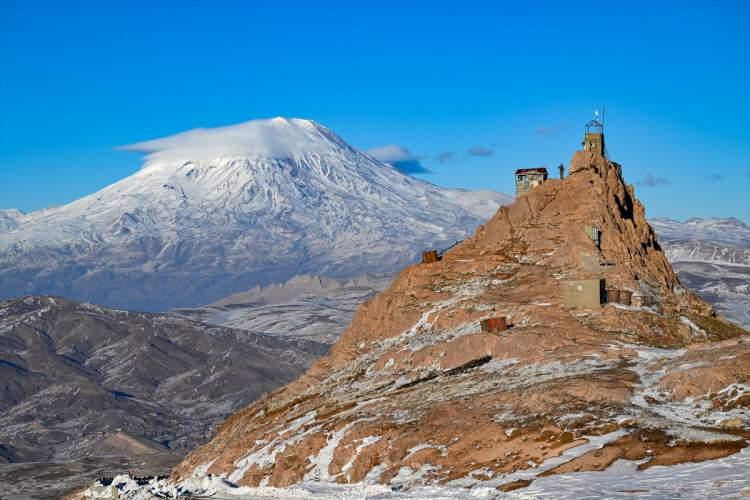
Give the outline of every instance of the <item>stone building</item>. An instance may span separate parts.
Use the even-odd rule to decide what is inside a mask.
[[[603,123],[597,118],[588,122],[585,127],[585,135],[582,143],[584,151],[592,151],[606,157],[606,152],[604,138]]]
[[[540,185],[546,181],[548,177],[547,169],[543,167],[519,169],[515,172],[516,195],[517,197],[527,192],[534,187]]]

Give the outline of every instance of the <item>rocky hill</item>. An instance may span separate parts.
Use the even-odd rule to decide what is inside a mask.
[[[328,128],[308,120],[277,118],[212,129],[199,129],[129,147],[148,154],[145,166],[138,172],[102,190],[63,206],[26,214],[13,210],[0,211],[0,299],[35,294],[54,295],[132,310],[153,311],[204,305],[253,286],[284,282],[297,275],[312,274],[344,279],[370,272],[392,272],[413,261],[424,247],[444,247],[464,237],[511,198],[497,193],[445,189],[406,175],[350,146]]]
[[[385,291],[359,308],[355,319],[328,356],[316,362],[305,375],[226,420],[212,441],[191,453],[172,473],[176,483],[219,474],[232,485],[283,486],[304,483],[381,483],[402,489],[426,484],[507,490],[525,487],[550,475],[606,469],[619,458],[636,461],[639,469],[685,462],[698,462],[733,455],[746,446],[749,432],[750,341],[747,332],[714,316],[710,306],[680,284],[644,215],[644,209],[624,180],[619,166],[594,153],[576,152],[567,179],[549,181],[503,208],[471,237],[447,253],[440,262],[407,267]],[[636,295],[638,305],[615,303],[599,306],[599,281],[603,277],[607,287]],[[504,317],[510,328],[495,333],[483,331],[482,320]],[[591,290],[592,283],[596,304],[576,300]]]
[[[46,490],[43,482],[32,477],[63,478],[72,485],[85,483],[87,474],[103,476],[131,467],[139,471],[164,473],[189,450],[210,438],[217,424],[230,414],[298,376],[318,357],[328,351],[328,346],[309,341],[271,337],[240,330],[212,326],[168,315],[133,313],[58,298],[34,296],[0,302],[0,465],[0,493],[1,497],[18,487],[53,497],[56,489]]]

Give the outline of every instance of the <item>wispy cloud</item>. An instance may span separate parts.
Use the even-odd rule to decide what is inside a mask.
[[[488,148],[481,146],[474,146],[467,149],[467,153],[470,155],[480,157],[490,157],[494,155],[494,148]]]
[[[723,178],[720,174],[716,173],[712,173],[708,174],[704,174],[703,177],[707,180],[713,182],[717,182],[723,180]]]
[[[645,187],[656,187],[666,185],[670,183],[667,178],[652,175],[651,173],[647,173],[645,177],[640,181],[634,184]]]
[[[564,124],[557,125],[549,126],[544,126],[536,128],[535,133],[541,136],[556,136],[560,131],[567,126]]]
[[[437,155],[437,160],[441,163],[446,163],[454,159],[455,154],[454,153],[449,151],[445,151]]]
[[[402,146],[391,144],[370,149],[366,151],[369,155],[378,160],[391,165],[398,170],[406,174],[421,174],[430,173],[432,172],[421,164],[421,158],[414,155],[406,148]]]

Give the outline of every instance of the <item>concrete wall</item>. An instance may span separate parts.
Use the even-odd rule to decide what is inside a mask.
[[[599,308],[604,301],[605,289],[605,284],[603,279],[590,279],[586,280],[577,280],[565,281],[561,283],[563,290],[563,305],[567,308]]]

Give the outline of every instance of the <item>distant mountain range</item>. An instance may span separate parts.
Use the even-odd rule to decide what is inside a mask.
[[[750,226],[735,218],[690,218],[683,222],[667,218],[656,218],[648,220],[657,232],[660,239],[669,243],[681,241],[704,241],[729,245],[741,248],[750,248]]]
[[[462,238],[513,198],[499,193],[445,189],[406,175],[350,146],[330,130],[309,120],[277,118],[206,130],[201,129],[129,147],[149,154],[142,170],[102,190],[66,205],[27,214],[14,210],[0,211],[0,299],[33,294],[55,295],[133,310],[156,311],[207,304],[254,286],[284,282],[299,274],[313,274],[345,279],[370,272],[393,272],[412,260],[425,248],[447,246]]]
[[[750,327],[750,226],[735,218],[711,218],[705,219],[693,218],[680,222],[664,218],[658,218],[650,221],[664,247],[667,256],[684,285],[694,290],[720,313],[729,319],[747,328]]]
[[[394,276],[390,274],[378,275],[367,275],[347,280],[312,276],[298,276],[286,283],[254,288],[245,292],[234,294],[213,304],[198,308],[176,309],[172,313],[208,323],[284,337],[301,338],[329,344],[334,343],[349,324],[358,306],[386,287]]]
[[[208,325],[170,315],[127,312],[53,297],[28,297],[0,302],[0,463],[33,462],[57,463],[37,469],[70,476],[97,470],[100,476],[122,468],[129,461],[147,471],[165,470],[188,450],[205,441],[229,414],[293,379],[329,349],[327,345],[301,339],[273,337],[235,329]],[[7,494],[8,483],[1,480],[6,469],[0,466],[0,485]]]

